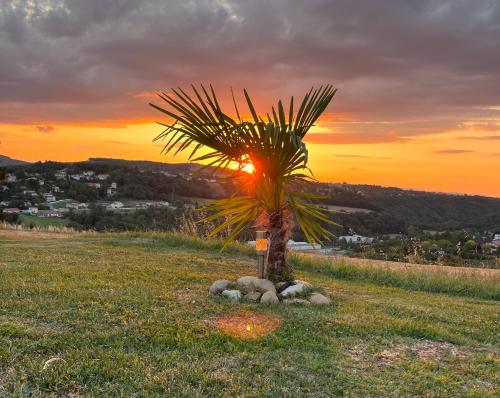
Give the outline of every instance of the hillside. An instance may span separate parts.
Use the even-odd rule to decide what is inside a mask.
[[[206,289],[213,280],[255,273],[255,260],[247,248],[232,246],[224,253],[218,252],[221,243],[169,234],[58,234],[17,231],[0,231],[0,369],[0,396],[151,396],[208,397],[231,396],[254,397],[308,396],[405,397],[413,396],[444,397],[495,397],[499,393],[497,369],[500,350],[496,333],[499,302],[480,298],[491,294],[498,298],[498,285],[476,272],[454,277],[412,274],[405,278],[406,269],[389,274],[383,270],[358,268],[346,263],[326,264],[315,259],[294,259],[297,276],[323,289],[334,301],[330,307],[287,306],[263,307],[253,304],[234,305],[224,300],[208,298]],[[237,326],[230,322],[236,315],[248,322]],[[448,289],[448,294],[429,292],[436,289]],[[266,327],[271,323],[279,326],[274,332]]]
[[[465,229],[482,234],[500,231],[500,198],[464,195],[456,195],[408,190],[398,188],[340,183],[314,183],[307,189],[323,194],[326,198],[319,203],[330,206],[334,211],[332,218],[344,228],[333,231],[339,235],[354,232],[366,235],[408,233],[411,228],[434,231],[455,231]],[[234,191],[234,186],[226,181],[213,182],[208,170],[198,177],[204,177],[193,182],[190,175],[201,166],[193,163],[174,164],[146,161],[132,161],[120,159],[92,158],[85,162],[67,163],[49,162],[7,167],[13,173],[19,172],[44,173],[49,177],[58,170],[67,169],[74,174],[89,170],[99,173],[110,173],[113,180],[119,184],[118,194],[120,199],[153,200],[173,200],[174,194],[182,198],[214,199],[231,195]],[[102,197],[80,184],[77,194],[69,197],[81,201],[89,201],[93,198]]]
[[[0,155],[0,167],[15,166],[21,166],[31,164],[28,162],[24,161],[10,158],[10,157],[4,155]]]

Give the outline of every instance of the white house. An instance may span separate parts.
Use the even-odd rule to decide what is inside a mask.
[[[18,208],[5,208],[4,210],[3,208],[3,213],[6,214],[18,214],[20,213],[20,209]]]
[[[112,203],[108,206],[108,207],[112,209],[118,209],[123,207],[125,205],[122,202],[116,201]]]
[[[66,177],[66,171],[62,170],[58,171],[54,174],[54,175],[56,179],[65,179]]]
[[[54,202],[56,201],[56,197],[51,193],[46,193],[44,194],[43,195],[44,199],[45,197],[46,202]]]
[[[63,217],[63,213],[61,211],[55,210],[39,210],[38,212],[38,216],[41,217]]]
[[[97,177],[97,179],[103,181],[109,178],[111,176],[108,174],[98,174]]]
[[[17,177],[15,175],[11,174],[7,174],[6,178],[6,182],[15,182],[17,181]]]
[[[494,234],[493,239],[494,241],[498,241],[496,240],[500,241],[500,233],[496,234]]]
[[[337,239],[346,241],[348,243],[360,244],[363,243],[372,243],[374,239],[372,238],[366,237],[362,237],[364,236],[354,234],[354,235],[341,236]]]
[[[93,171],[84,171],[83,174],[86,178],[91,178],[95,176],[95,172]]]
[[[38,213],[39,209],[36,207],[29,207],[28,210],[28,214],[33,215],[39,214]]]
[[[84,178],[84,175],[82,174],[74,174],[69,176],[71,177],[71,178],[75,180],[79,181]]]

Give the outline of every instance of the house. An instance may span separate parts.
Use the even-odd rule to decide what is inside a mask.
[[[0,206],[7,207],[9,204],[9,202],[4,200],[5,201],[1,201],[0,204]]]
[[[58,171],[54,174],[54,175],[56,179],[65,179],[66,177],[66,171],[62,170]]]
[[[337,239],[342,240],[343,240],[347,243],[361,244],[362,243],[372,243],[374,239],[373,238],[365,237],[358,235],[354,234],[354,235],[341,236]]]
[[[108,196],[112,196],[116,194],[117,189],[117,185],[114,181],[108,189],[107,187],[107,194]]]
[[[98,189],[102,186],[101,185],[100,183],[89,182],[85,184],[88,186],[91,187]]]
[[[75,180],[79,181],[85,177],[83,174],[74,174],[69,176],[74,180]]]
[[[28,213],[28,214],[32,215],[36,215],[38,212],[40,210],[36,207],[29,207],[27,211]]]
[[[52,190],[57,193],[61,192],[60,188],[58,186],[54,186],[53,185]]]
[[[108,174],[98,174],[97,177],[98,180],[103,181],[109,178],[111,176]]]
[[[7,174],[6,178],[6,182],[15,182],[17,181],[17,177],[15,175],[11,174]]]
[[[95,176],[95,172],[93,171],[84,171],[83,174],[84,177],[88,179],[93,177]]]
[[[61,211],[55,210],[39,210],[38,212],[38,216],[41,217],[63,217],[63,213]]]
[[[495,233],[493,237],[493,241],[500,241],[500,233]]]
[[[38,196],[37,192],[36,192],[32,190],[25,190],[24,189],[23,194],[26,195],[34,197]]]
[[[20,209],[18,208],[4,208],[3,210],[3,214],[20,214]]]
[[[51,193],[47,193],[43,194],[43,196],[46,202],[54,202],[56,201],[56,197]]]
[[[118,209],[123,207],[125,205],[122,202],[116,201],[112,203],[107,207],[113,209]]]

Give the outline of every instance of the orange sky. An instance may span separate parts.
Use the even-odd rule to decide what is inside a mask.
[[[150,141],[161,129],[153,123],[162,117],[147,105],[155,92],[179,86],[189,90],[190,84],[213,84],[226,109],[233,110],[229,87],[233,87],[238,103],[242,103],[242,88],[247,88],[260,113],[265,114],[278,99],[299,98],[312,87],[330,83],[340,90],[307,139],[310,155],[310,166],[320,181],[376,184],[424,190],[500,196],[500,50],[500,3],[491,0],[451,1],[378,0],[374,1],[325,0],[292,2],[268,0],[265,7],[259,1],[237,0],[169,1],[167,6],[164,0],[133,1],[107,0],[0,1],[0,154],[29,161],[45,160],[78,161],[93,157],[104,157],[185,162],[182,156],[175,158],[160,156],[160,147]]]
[[[325,181],[373,184],[434,191],[476,194],[500,197],[500,180],[499,175],[500,151],[494,140],[477,139],[477,125],[473,129],[465,127],[436,134],[424,134],[401,140],[377,143],[363,143],[329,144],[336,141],[334,135],[339,133],[330,133],[321,124],[309,131],[312,138],[308,144],[310,155],[310,166],[318,180]],[[161,129],[153,122],[113,127],[106,124],[102,126],[56,125],[46,126],[0,125],[1,153],[14,158],[32,161],[44,160],[73,161],[85,160],[90,157],[106,157],[167,162],[180,162],[188,160],[184,154],[174,158],[160,154],[161,145],[151,140]]]

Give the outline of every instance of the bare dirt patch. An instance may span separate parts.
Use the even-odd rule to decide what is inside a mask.
[[[223,333],[233,337],[245,340],[252,340],[259,339],[275,331],[280,325],[282,321],[281,319],[271,315],[249,311],[241,310],[218,317],[211,322],[217,329]]]

